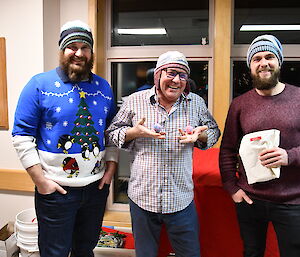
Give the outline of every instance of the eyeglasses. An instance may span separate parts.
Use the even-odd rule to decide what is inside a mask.
[[[169,78],[173,79],[178,75],[179,75],[179,79],[182,81],[187,81],[188,77],[189,77],[187,73],[183,72],[178,72],[174,70],[169,71],[166,69],[165,68],[166,74],[166,76]]]

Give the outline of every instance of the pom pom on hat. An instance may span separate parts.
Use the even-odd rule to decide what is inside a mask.
[[[254,55],[259,52],[268,51],[273,53],[277,58],[279,63],[279,67],[281,66],[283,61],[283,57],[282,46],[280,42],[275,36],[271,35],[262,35],[255,38],[250,45],[247,52],[247,64],[249,68],[250,66],[251,60]]]
[[[75,21],[70,21],[64,24],[61,28],[61,30],[59,42],[59,47],[62,51],[63,50],[70,44],[74,42],[82,42],[87,44],[92,50],[93,48],[93,38],[90,27],[85,23],[79,20],[73,20]]]
[[[155,73],[162,69],[162,68],[173,67],[179,67],[185,70],[186,70],[187,73],[190,74],[190,69],[187,61],[185,56],[180,52],[176,51],[168,51],[159,56],[156,66],[155,71]],[[171,64],[175,64],[174,66]]]

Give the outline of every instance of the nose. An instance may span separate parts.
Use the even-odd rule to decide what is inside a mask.
[[[75,51],[75,55],[79,57],[83,56],[83,53],[81,48],[78,48],[76,52]]]
[[[177,73],[175,77],[174,77],[172,81],[176,82],[176,83],[180,82],[180,80],[179,73]]]
[[[260,61],[260,66],[263,66],[264,67],[268,65],[268,63],[266,59],[264,58],[263,57]]]

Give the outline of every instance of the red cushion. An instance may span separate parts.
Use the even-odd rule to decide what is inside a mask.
[[[195,186],[196,187],[204,185],[213,186],[221,186],[221,181],[219,169],[219,162],[218,164],[219,156],[219,149],[217,148],[212,148],[205,150],[201,150],[197,148],[194,148],[193,157],[193,178]]]

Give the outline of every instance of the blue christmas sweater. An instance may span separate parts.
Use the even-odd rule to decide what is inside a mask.
[[[68,78],[60,68],[34,76],[23,89],[16,109],[14,125],[12,133],[14,146],[25,169],[39,163],[41,164],[45,177],[55,181],[61,185],[72,186],[84,186],[98,180],[103,176],[105,168],[105,161],[117,161],[118,153],[115,147],[105,145],[105,131],[116,111],[112,90],[107,81],[91,72],[89,80],[77,83],[71,83]]]

